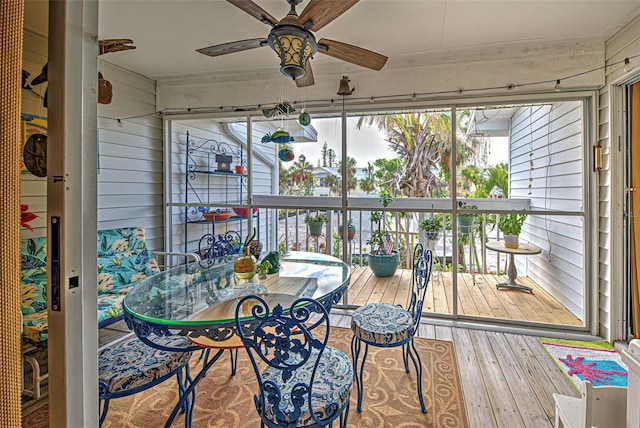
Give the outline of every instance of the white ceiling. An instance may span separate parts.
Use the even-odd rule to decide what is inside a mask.
[[[487,50],[505,46],[533,46],[552,43],[595,40],[603,42],[640,13],[640,0],[362,0],[356,5],[315,34],[317,39],[324,37],[362,47],[389,56],[387,68],[410,64],[413,58],[427,54],[447,54],[466,49]],[[153,79],[182,76],[210,75],[214,73],[278,70],[278,57],[268,46],[214,58],[197,53],[196,49],[222,43],[251,38],[266,37],[270,28],[226,1],[216,0],[99,0],[99,39],[128,38],[133,40],[136,50],[104,54],[103,59]],[[25,25],[37,31],[46,33],[46,23],[41,16],[41,0],[27,0]],[[257,4],[278,19],[285,16],[289,8],[285,0],[254,0]],[[317,53],[313,60],[314,70],[320,67],[332,67],[343,62]],[[296,8],[299,14],[306,4],[305,0]]]

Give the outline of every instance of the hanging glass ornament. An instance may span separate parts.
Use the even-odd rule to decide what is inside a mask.
[[[289,162],[293,160],[294,160],[295,156],[292,150],[287,146],[286,146],[280,150],[278,154],[280,160],[284,162]]]
[[[304,111],[303,110],[299,116],[299,123],[304,126],[306,126],[310,124],[311,120],[310,115],[306,112]]]
[[[285,144],[294,141],[294,138],[287,132],[283,130],[276,130],[271,136],[271,141],[276,142],[274,143]]]

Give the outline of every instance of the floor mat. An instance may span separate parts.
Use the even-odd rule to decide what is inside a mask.
[[[579,390],[581,384],[585,381],[591,382],[595,387],[602,386],[627,386],[628,378],[628,368],[622,361],[620,356],[608,341],[587,342],[555,339],[540,337],[539,340],[553,359]]]

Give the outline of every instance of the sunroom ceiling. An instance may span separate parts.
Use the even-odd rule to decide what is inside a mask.
[[[406,66],[435,54],[440,57],[469,49],[490,53],[493,49],[592,40],[604,41],[640,13],[640,0],[418,0],[363,0],[315,34],[317,38],[328,38],[363,47],[388,56],[387,68]],[[137,50],[107,54],[103,59],[153,79],[183,76],[209,75],[213,73],[256,72],[278,72],[278,58],[270,48],[264,47],[213,58],[197,53],[196,49],[216,44],[251,38],[266,37],[270,28],[224,0],[99,0],[99,38],[131,38]],[[254,0],[257,4],[278,19],[285,16],[289,8],[285,0]],[[345,68],[348,64],[325,55],[317,55],[313,60],[314,69],[337,67]],[[32,15],[41,13],[41,1],[27,0],[27,22],[33,22]],[[46,34],[46,21],[42,18],[32,26],[34,31]],[[300,12],[309,1],[304,0],[296,9]]]

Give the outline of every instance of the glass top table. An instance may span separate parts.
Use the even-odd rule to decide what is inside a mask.
[[[191,351],[205,349],[197,344],[205,338],[221,344],[216,354],[208,358],[199,374],[184,385],[184,389],[164,427],[170,427],[178,413],[185,405],[192,410],[194,404],[187,399],[195,391],[196,386],[222,354],[230,340],[236,338],[235,313],[238,301],[243,297],[251,294],[261,296],[273,308],[279,303],[286,312],[295,300],[304,297],[309,297],[319,301],[329,311],[333,305],[339,302],[350,281],[350,270],[348,265],[339,259],[323,254],[302,252],[292,252],[280,258],[279,272],[268,276],[266,280],[260,280],[257,275],[249,282],[240,282],[234,275],[233,264],[237,256],[214,261],[205,260],[175,267],[147,278],[136,285],[128,292],[123,302],[124,317],[128,327],[145,343],[156,348],[171,351]],[[191,340],[184,339],[183,343],[169,345],[162,339],[168,336],[188,336]],[[192,411],[187,410],[184,427],[192,428]],[[242,308],[242,319],[251,320],[250,307]]]
[[[225,340],[234,334],[236,302],[242,297],[251,294],[261,295],[272,307],[279,302],[285,310],[299,297],[310,297],[320,301],[328,310],[341,299],[350,279],[350,270],[347,264],[336,258],[324,254],[301,252],[291,252],[281,258],[279,273],[268,275],[267,280],[259,280],[257,274],[251,282],[243,283],[235,278],[233,271],[234,258],[228,258],[212,263],[208,260],[201,261],[175,267],[145,279],[132,288],[124,298],[123,311],[127,325],[139,336],[148,336],[151,332],[163,336],[169,334],[169,330],[178,330],[203,334],[213,340]],[[250,317],[250,308],[242,308],[246,318]]]

